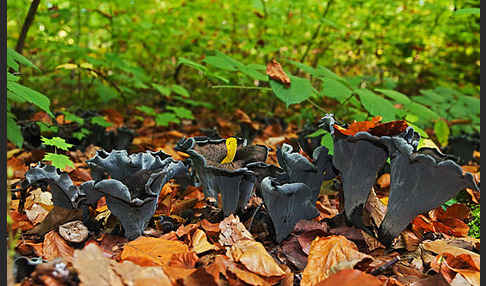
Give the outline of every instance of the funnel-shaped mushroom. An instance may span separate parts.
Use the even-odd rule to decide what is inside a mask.
[[[332,163],[332,156],[328,155],[328,151],[326,147],[322,146],[317,147],[313,152],[313,162],[311,162],[304,156],[296,152],[292,152],[293,150],[292,146],[284,143],[281,148],[277,149],[277,158],[281,167],[287,175],[289,183],[302,183],[308,186],[316,199],[320,191],[320,188],[324,180],[330,180],[336,176]]]
[[[293,230],[298,221],[304,219],[311,219],[320,214],[315,207],[315,196],[309,187],[303,183],[293,183],[283,182],[273,178],[267,177],[261,181],[262,193],[263,199],[273,223],[276,235],[276,241],[280,242],[286,238]]]
[[[266,146],[258,145],[247,146],[244,139],[238,138],[236,152],[233,160],[228,163],[221,164],[221,161],[226,157],[228,152],[225,139],[219,139],[213,140],[203,137],[198,137],[194,138],[185,138],[180,140],[175,148],[177,150],[189,154],[196,177],[202,185],[205,196],[217,198],[217,194],[220,193],[222,198],[223,209],[225,216],[245,208],[252,194],[256,181],[256,174],[247,168],[248,164],[265,161],[267,156],[268,150]]]
[[[470,173],[463,174],[461,167],[451,160],[446,160],[447,156],[433,149],[423,148],[416,152],[407,143],[404,139],[398,137],[394,137],[387,140],[389,144],[387,144],[391,154],[391,159],[390,194],[386,214],[379,228],[378,232],[380,241],[388,246],[392,244],[393,239],[401,233],[407,226],[418,214],[426,212],[439,206],[456,195],[459,191],[469,188],[479,191],[479,189]]]

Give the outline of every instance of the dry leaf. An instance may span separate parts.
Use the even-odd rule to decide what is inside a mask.
[[[196,254],[197,253],[190,251],[192,252],[179,253],[173,254],[170,261],[169,261],[168,265],[172,267],[177,267],[182,268],[191,269],[195,268],[195,266],[199,258]]]
[[[41,223],[47,216],[49,212],[49,211],[44,208],[40,204],[34,203],[30,208],[25,210],[25,213],[27,217],[32,223],[34,225]]]
[[[48,214],[44,220],[38,225],[33,228],[26,233],[29,234],[37,234],[42,235],[56,228],[60,225],[73,220],[83,219],[83,209],[66,209],[58,206],[54,206],[54,207]]]
[[[47,260],[51,260],[59,257],[63,258],[67,262],[72,262],[72,257],[75,250],[70,246],[67,243],[56,231],[51,231],[45,235],[44,239],[43,248],[43,258]]]
[[[377,179],[377,183],[380,188],[381,189],[388,188],[390,185],[390,174],[388,173],[386,173],[382,175]]]
[[[219,227],[221,232],[219,236],[219,243],[224,246],[231,246],[237,241],[244,239],[255,240],[251,234],[240,221],[238,216],[231,215],[227,217],[222,221],[220,222]]]
[[[376,277],[361,271],[352,269],[344,269],[332,275],[326,279],[316,284],[318,286],[337,286],[335,285],[344,286],[357,286],[355,285],[364,286],[380,286],[384,284]]]
[[[137,265],[130,261],[124,261],[121,263],[116,263],[115,261],[111,261],[111,265],[114,272],[118,274],[124,284],[122,285],[131,286],[152,286],[156,285],[167,286],[171,286],[172,284],[169,278],[160,267],[144,267]]]
[[[316,238],[312,243],[307,265],[303,272],[301,285],[306,286],[314,285],[340,270],[344,269],[353,268],[358,263],[366,259],[372,259],[372,257],[363,253],[359,252],[357,246],[343,236],[339,235],[340,236],[333,236]]]
[[[238,240],[231,248],[231,253],[234,260],[241,263],[249,270],[253,272],[266,277],[275,276],[282,276],[286,274],[278,265],[272,257],[266,250],[263,245],[259,242],[252,240]]]
[[[59,234],[66,240],[72,242],[78,243],[82,242],[88,238],[89,232],[87,227],[80,220],[76,220],[76,221],[69,222],[59,226]]]
[[[166,265],[171,259],[173,254],[180,253],[185,253],[189,251],[188,246],[179,241],[166,240],[161,238],[147,237],[142,236],[126,244],[121,255],[121,260],[129,260],[141,266]]]
[[[440,240],[429,241],[425,241],[420,245],[424,250],[432,252],[439,255],[443,255],[445,253],[449,253],[455,256],[463,255],[463,254],[471,256],[472,260],[473,260],[479,269],[480,263],[480,255],[476,253],[469,250],[458,247],[454,245],[454,240],[446,239],[438,239]]]
[[[200,226],[210,235],[219,233],[220,232],[219,223],[212,223],[210,222],[206,219],[202,219],[200,222]]]
[[[437,259],[441,261],[436,263],[440,264],[440,272],[445,279],[452,285],[452,282],[458,274],[462,275],[469,284],[476,286],[480,286],[480,272],[479,265],[470,255],[466,254],[461,254],[456,256],[447,252],[437,258]]]
[[[283,70],[280,64],[274,59],[272,59],[267,65],[266,70],[266,74],[272,79],[280,82],[288,87],[291,83],[290,79],[286,73]]]
[[[200,254],[210,250],[214,250],[217,249],[216,246],[208,242],[206,235],[203,230],[197,229],[194,233],[192,239],[192,250],[198,254]]]

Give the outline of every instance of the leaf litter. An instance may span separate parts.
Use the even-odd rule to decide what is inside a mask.
[[[343,215],[344,206],[339,185],[331,184],[336,178],[323,182],[334,191],[313,191],[316,216],[296,222],[291,232],[280,241],[276,242],[275,230],[265,201],[253,205],[254,199],[245,207],[246,197],[236,197],[243,203],[230,208],[229,215],[223,213],[222,194],[228,197],[227,190],[217,190],[214,199],[204,196],[211,190],[191,183],[180,184],[172,179],[163,185],[155,204],[154,213],[138,237],[130,241],[126,238],[118,217],[110,213],[104,196],[83,210],[62,208],[51,201],[51,188],[41,185],[31,186],[28,196],[23,195],[19,184],[37,155],[27,150],[16,150],[9,145],[8,167],[14,170],[8,182],[15,187],[9,210],[13,223],[9,230],[23,233],[15,248],[18,255],[34,258],[41,257],[45,260],[22,278],[21,285],[337,285],[460,285],[479,285],[480,258],[479,254],[480,240],[468,236],[471,214],[468,205],[456,203],[444,208],[438,207],[415,217],[390,246],[386,247],[377,240],[378,228],[385,216],[393,177],[386,172],[376,176],[363,207],[363,228],[358,225],[350,225]],[[253,144],[266,145],[268,158],[263,158],[263,164],[278,164],[277,152],[283,143],[289,144],[298,152],[296,127],[256,122],[239,110],[236,123],[218,118],[221,134],[217,134],[219,139],[233,137],[244,123],[260,133],[253,140]],[[161,129],[155,126],[140,127],[128,153],[150,150],[162,150],[177,161],[183,161],[190,157],[186,153],[173,150],[178,140],[185,136],[206,136],[200,126],[188,124],[177,130]],[[400,121],[380,124],[381,117],[370,121],[350,124],[347,128],[335,125],[335,129],[344,136],[354,136],[360,132],[368,132],[374,136],[392,136],[405,130],[405,123]],[[76,167],[68,172],[74,187],[93,179],[85,162],[95,156],[99,147],[91,146],[84,150],[68,151]],[[258,155],[257,151],[236,149],[233,160],[241,160],[243,165],[234,167],[251,166],[253,161],[244,161]],[[291,84],[275,63],[270,69],[269,76],[285,84]],[[134,124],[107,110],[106,119],[119,126]],[[479,166],[462,166],[465,170],[473,173],[475,181],[479,185]],[[469,188],[466,192],[471,196],[471,203],[478,202],[479,193]],[[202,165],[200,174],[221,174],[214,170],[205,171],[206,165]],[[319,163],[310,154],[303,157],[315,164]],[[214,158],[218,165],[227,154]],[[249,175],[245,174],[239,182],[246,182]],[[253,184],[259,193],[259,184]],[[134,184],[125,179],[124,184]],[[274,172],[271,177],[280,176]]]

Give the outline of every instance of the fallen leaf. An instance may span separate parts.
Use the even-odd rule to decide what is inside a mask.
[[[111,261],[111,266],[114,272],[119,275],[121,279],[124,286],[152,286],[156,285],[167,286],[171,286],[172,284],[169,278],[160,267],[144,267],[137,265],[130,261],[124,261],[121,263],[116,263],[115,261]],[[95,285],[99,286],[98,284]]]
[[[280,64],[274,59],[272,59],[267,65],[266,69],[266,73],[270,78],[279,82],[280,82],[288,87],[291,83],[290,79],[286,73],[283,70]]]
[[[337,285],[342,286],[353,286],[357,285],[364,286],[380,286],[384,284],[378,278],[374,276],[358,270],[350,269],[345,269],[333,274],[324,280],[314,285],[321,286],[333,286]]]
[[[67,243],[56,231],[51,231],[45,235],[43,244],[43,248],[42,252],[43,254],[43,258],[47,260],[52,260],[59,257],[63,258],[67,262],[72,262],[74,251],[74,249],[70,246]]]
[[[181,253],[185,253],[189,251],[188,246],[181,242],[151,237],[144,237],[142,236],[126,244],[121,254],[121,260],[129,260],[137,264],[142,266],[165,265],[171,260],[173,254]]]
[[[200,222],[200,226],[208,233],[211,235],[212,235],[216,234],[220,232],[219,223],[212,223],[210,222],[206,219],[202,219]]]
[[[297,237],[293,236],[292,235],[289,239],[285,240],[281,243],[282,251],[285,256],[290,263],[299,270],[303,270],[305,267],[307,263],[307,255],[303,252],[302,248],[299,243]]]
[[[208,242],[205,232],[199,229],[197,229],[194,233],[192,237],[192,250],[198,254],[200,254],[208,251],[217,249],[216,246]]]
[[[327,278],[331,275],[343,269],[352,268],[361,261],[372,259],[372,257],[363,253],[359,252],[355,244],[347,239],[343,236],[330,236],[328,237],[321,237],[317,238],[312,242],[307,265],[304,269],[301,284],[303,286],[314,285]]]
[[[87,227],[80,220],[76,220],[76,221],[69,222],[59,226],[59,234],[66,240],[72,242],[78,243],[82,242],[88,238],[89,232]]]
[[[437,262],[440,266],[440,272],[445,279],[453,286],[452,282],[455,278],[457,273],[458,274],[462,275],[469,284],[476,286],[480,286],[480,270],[479,266],[470,255],[466,254],[461,254],[456,256],[452,254],[448,253],[444,253],[436,259],[441,261]]]
[[[377,182],[378,186],[382,189],[388,188],[390,185],[390,174],[388,173],[386,173],[382,175],[377,179]]]
[[[40,204],[34,203],[30,208],[25,210],[26,217],[33,223],[31,224],[36,225],[42,222],[47,216],[49,212],[49,211],[44,208]]]
[[[251,240],[255,240],[251,234],[240,221],[238,216],[231,215],[222,220],[219,225],[220,231],[219,239],[219,243],[224,246],[231,246],[237,241],[246,239]]]
[[[66,209],[58,206],[54,206],[54,208],[49,212],[44,220],[26,233],[31,234],[37,234],[42,235],[56,228],[60,225],[73,220],[78,220],[83,218],[83,209]]]
[[[275,276],[282,276],[286,274],[278,265],[272,257],[266,250],[263,245],[259,242],[252,240],[238,240],[231,248],[231,253],[234,260],[241,263],[249,270],[253,272],[266,277]]]
[[[432,252],[439,255],[443,255],[444,253],[448,253],[452,255],[457,256],[464,254],[469,255],[479,268],[480,262],[480,255],[476,253],[469,250],[454,246],[454,240],[448,239],[439,239],[432,241],[425,241],[420,245],[424,250]]]
[[[196,263],[199,259],[195,252],[186,252],[184,253],[176,253],[172,255],[171,259],[168,263],[169,266],[174,267],[184,268],[191,269],[195,268]]]
[[[382,120],[382,116],[377,116],[372,118],[372,120],[368,121],[353,122],[346,128],[340,126],[336,124],[334,124],[334,128],[340,133],[346,135],[352,136],[359,132],[365,131],[369,131],[372,128],[376,126]]]

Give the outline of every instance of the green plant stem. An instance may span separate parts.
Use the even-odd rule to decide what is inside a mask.
[[[309,98],[306,100],[313,105],[315,107],[321,111],[325,113],[327,113],[327,111],[325,110],[312,100]]]
[[[241,89],[252,89],[265,91],[269,91],[273,90],[271,88],[263,87],[259,87],[241,86],[223,85],[218,85],[210,87],[213,88],[224,88]]]

